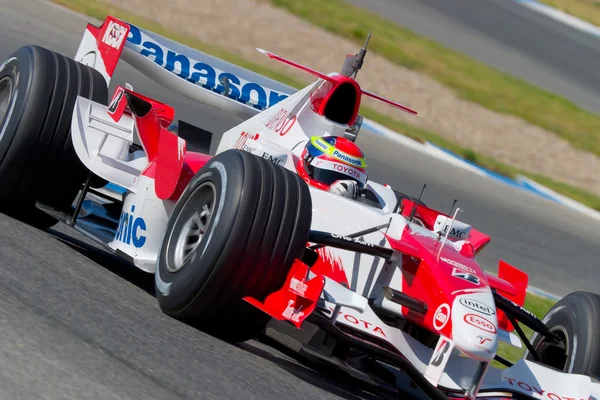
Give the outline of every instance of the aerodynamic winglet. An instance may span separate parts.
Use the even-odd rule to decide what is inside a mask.
[[[330,82],[334,82],[334,79],[325,74],[298,63],[295,62],[265,50],[258,48],[255,49],[263,54],[264,54],[271,58],[296,68]]]
[[[336,79],[328,75],[318,71],[270,52],[259,48],[255,49],[262,54],[264,54],[273,59],[318,77],[331,83],[335,83]],[[371,92],[361,89],[361,93],[376,100],[380,101],[410,114],[417,115],[416,111],[398,103]],[[362,59],[360,63],[362,66]]]

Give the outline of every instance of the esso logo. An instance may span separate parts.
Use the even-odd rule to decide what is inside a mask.
[[[464,317],[464,321],[468,324],[473,326],[479,329],[493,334],[498,333],[495,325],[487,319],[475,314],[466,314]]]
[[[440,330],[444,328],[450,318],[450,308],[448,304],[442,304],[437,309],[434,314],[433,322],[433,326],[436,330]]]

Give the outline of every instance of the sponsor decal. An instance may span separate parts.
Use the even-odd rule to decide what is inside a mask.
[[[460,298],[459,303],[464,306],[472,310],[488,316],[495,315],[496,313],[494,309],[481,302],[476,300],[463,297],[464,298]]]
[[[233,148],[238,149],[242,149],[249,152],[253,153],[255,152],[248,149],[255,150],[250,147],[246,148],[246,141],[249,139],[253,140],[257,140],[259,136],[259,133],[253,134],[248,133],[250,132],[242,131],[239,137],[235,143],[233,147]]]
[[[266,124],[265,126],[269,129],[277,133],[281,136],[283,136],[289,132],[295,123],[297,119],[296,115],[293,115],[288,111],[284,109],[280,109]]]
[[[268,160],[268,161],[273,163],[277,165],[283,165],[287,159],[287,157],[279,157],[273,156],[270,154],[264,151],[261,157]]]
[[[285,318],[294,322],[300,322],[300,318],[304,317],[305,312],[301,311],[303,307],[300,304],[300,307],[296,308],[294,307],[295,301],[293,300],[289,300],[286,308],[281,315]]]
[[[102,39],[102,42],[113,48],[118,49],[121,45],[125,37],[126,28],[118,23],[113,21],[111,21]]]
[[[549,392],[543,389],[532,384],[527,383],[511,377],[504,376],[503,379],[506,379],[511,386],[518,387],[524,391],[530,392],[532,395],[538,394],[542,399],[553,400],[589,400],[587,399],[577,399],[571,396],[561,396],[552,392]]]
[[[122,87],[118,87],[114,94],[112,99],[109,105],[107,112],[112,119],[116,122],[118,122],[123,114],[127,105],[124,94],[124,90]]]
[[[433,322],[433,326],[436,330],[440,330],[444,328],[450,318],[450,306],[447,304],[442,304],[437,309],[434,314]]]
[[[262,86],[257,83],[242,79],[230,72],[220,70],[206,62],[202,62],[192,59],[184,54],[178,53],[163,46],[151,38],[134,25],[130,25],[130,30],[127,41],[140,54],[167,70],[192,83],[220,94],[224,94],[228,90],[227,96],[241,103],[250,105],[261,111],[270,107],[288,97],[288,95]],[[227,88],[222,84],[226,79],[228,83]]]
[[[96,55],[96,51],[90,51],[79,59],[75,61],[77,61],[83,64],[92,68],[96,65],[96,60],[97,56]]]
[[[479,350],[483,351],[489,354],[493,353],[492,352],[491,349],[487,348],[487,347],[475,344],[474,347]]]
[[[468,236],[469,232],[468,230],[460,229],[453,227],[450,231],[449,236],[452,237],[465,240]],[[444,234],[448,233],[448,229],[451,227],[449,225],[445,225],[443,231]]]
[[[256,151],[257,149],[246,144],[244,144],[242,150],[243,150],[252,154],[256,154]]]
[[[311,271],[318,275],[324,275],[339,283],[347,288],[350,286],[344,269],[343,262],[340,256],[332,251],[330,248],[320,248],[316,250],[319,256],[315,264],[311,267]]]
[[[108,113],[113,114],[115,113],[118,106],[118,105],[122,99],[124,94],[124,89],[120,86],[115,93],[108,108]]]
[[[476,271],[472,268],[465,265],[459,262],[450,259],[445,257],[441,257],[441,260],[448,264],[476,275]]]
[[[293,276],[290,282],[290,289],[295,292],[301,296],[304,296],[308,287],[308,285],[294,277]]]
[[[338,315],[342,317],[346,321],[352,324],[360,326],[365,328],[365,329],[378,334],[384,337],[387,337],[383,331],[382,328],[370,322],[357,318],[352,315],[339,311]],[[334,309],[330,308],[331,311],[334,312]],[[339,321],[339,316],[338,319]]]
[[[466,314],[464,317],[464,321],[468,324],[473,326],[479,329],[493,334],[497,333],[496,326],[491,322],[485,318],[475,314]]]
[[[360,180],[361,178],[362,180],[362,175],[360,172],[353,168],[346,166],[342,164],[334,163],[333,168],[335,170],[339,172],[341,172],[345,174]]]
[[[328,142],[325,141],[321,138],[319,138],[315,140],[311,139],[311,143],[316,147],[323,152],[327,152],[331,146]]]
[[[357,239],[339,235],[332,233],[331,236],[335,238],[340,239],[351,242],[358,243],[369,246],[370,247],[375,247],[374,244],[366,242],[364,239],[364,237],[358,238]]]
[[[453,267],[452,276],[468,281],[476,285],[480,285],[480,278],[475,275],[468,272],[463,271]]]
[[[362,167],[362,160],[358,158],[343,153],[336,149],[331,155],[341,160],[356,166],[361,167]]]
[[[467,224],[457,221],[452,222],[450,218],[442,215],[438,215],[434,224],[434,231],[440,234],[446,234],[450,237],[463,240],[468,238],[471,230],[471,226]]]
[[[440,335],[425,372],[424,376],[432,385],[437,386],[442,376],[454,348],[454,343],[449,339],[441,335]]]
[[[540,319],[534,314],[530,311],[519,305],[513,301],[503,296],[501,296],[503,299],[511,303],[512,303],[513,306],[518,308],[523,312],[527,314],[532,318],[538,320]]]
[[[439,341],[439,343],[434,352],[433,359],[431,363],[432,366],[440,366],[444,360],[444,358],[446,354],[450,348],[450,343],[447,339],[443,339]]]
[[[119,223],[116,233],[115,240],[122,242],[128,245],[132,245],[137,248],[143,247],[146,241],[146,236],[142,235],[147,229],[145,221],[142,217],[134,217],[135,206],[131,205],[131,212],[122,211]]]
[[[488,341],[492,341],[492,339],[484,336],[482,335],[477,335],[479,336],[475,336],[479,339],[479,344],[482,345],[486,343]]]
[[[474,344],[474,347],[479,350],[483,351],[489,354],[493,353],[492,352],[488,347],[484,346],[485,343],[489,341],[490,341],[491,343],[492,339],[485,337],[481,335],[476,336],[479,340],[479,344]]]
[[[367,182],[367,176],[362,172],[350,166],[336,162],[328,160],[318,159],[320,158],[315,158],[311,161],[311,165],[319,166],[319,168],[340,172],[347,175],[352,177],[363,183]]]

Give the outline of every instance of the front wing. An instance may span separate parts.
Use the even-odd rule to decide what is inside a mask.
[[[479,362],[453,351],[443,360],[443,371],[436,383],[426,377],[428,370],[437,357],[436,350],[427,347],[408,334],[382,321],[372,308],[367,299],[327,277],[313,274],[304,263],[296,260],[282,289],[268,296],[263,303],[251,298],[244,299],[279,321],[286,321],[301,329],[306,319],[339,340],[401,370],[431,398],[448,399],[449,394],[462,398],[479,398],[518,397],[545,400],[600,400],[600,383],[592,381],[589,376],[564,373],[531,361],[522,359],[509,368],[501,369],[489,367],[480,382],[476,382],[480,367]],[[473,392],[474,385],[479,388]]]

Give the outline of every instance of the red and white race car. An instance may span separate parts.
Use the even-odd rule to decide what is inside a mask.
[[[307,357],[334,365],[357,377],[406,393],[411,385],[402,386],[402,377],[407,377],[429,398],[530,398],[548,400],[600,400],[600,295],[575,291],[558,302],[542,321],[522,307],[527,291],[528,275],[501,260],[497,277],[484,272],[475,259],[491,238],[451,216],[427,207],[423,202],[365,178],[364,159],[329,145],[328,137],[353,144],[363,122],[358,110],[363,94],[408,112],[414,111],[361,89],[355,78],[367,51],[347,56],[340,73],[323,74],[263,50],[265,55],[316,76],[316,82],[299,91],[167,39],[129,23],[109,16],[101,27],[88,26],[74,60],[36,46],[21,47],[0,65],[0,210],[43,229],[61,221],[105,245],[108,250],[155,276],[156,296],[163,312],[231,341],[244,341],[263,332],[288,344]],[[108,102],[108,86],[120,58],[167,88],[244,120],[240,124],[223,133],[214,156],[209,153],[213,134],[183,121],[174,124],[174,108],[126,87],[118,87]],[[315,158],[323,162],[323,176],[346,168],[360,185],[341,197],[339,180],[325,184],[304,169]],[[500,341],[527,349],[525,357],[514,364],[496,355]],[[309,143],[339,163],[307,153]],[[522,332],[519,322],[537,332],[529,341]],[[507,368],[490,366],[495,359]]]

